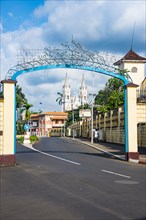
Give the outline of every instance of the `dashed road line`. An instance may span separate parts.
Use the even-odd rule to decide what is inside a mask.
[[[129,176],[117,173],[111,171],[105,170],[100,170],[103,172],[111,174],[120,176],[126,178],[132,178]]]

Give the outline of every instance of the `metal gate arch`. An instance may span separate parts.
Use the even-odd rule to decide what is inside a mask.
[[[124,121],[125,135],[124,133],[125,147],[125,152],[128,152],[128,143],[127,128],[128,124],[127,123],[127,116],[126,118],[127,112],[127,103],[126,86],[129,83],[127,79],[124,77],[120,75],[116,74],[112,72],[109,72],[105,70],[92,67],[84,66],[78,66],[66,64],[58,64],[56,65],[51,65],[41,66],[30,68],[25,70],[21,70],[15,73],[14,74],[11,79],[12,80],[16,80],[18,76],[27,73],[37,71],[48,69],[64,68],[77,69],[83,70],[90,71],[106,75],[117,78],[123,81],[125,86],[124,87],[124,110],[125,114]],[[15,151],[16,153],[16,150]]]
[[[61,48],[46,48],[41,52],[41,56],[34,57],[29,60],[27,55],[25,58],[23,63],[19,63],[8,71],[6,75],[6,79],[2,83],[4,84],[10,81],[16,83],[17,77],[23,74],[31,72],[49,69],[63,68],[76,69],[84,70],[102,74],[117,78],[124,82],[124,111],[125,115],[124,120],[125,134],[124,132],[125,148],[125,152],[127,156],[127,160],[131,159],[130,158],[129,153],[129,142],[128,137],[129,139],[128,118],[128,109],[127,105],[128,103],[127,94],[127,89],[137,87],[131,81],[131,79],[127,73],[124,74],[119,72],[115,67],[108,64],[106,64],[106,60],[97,52],[92,52],[84,49],[80,44],[75,42],[76,41],[71,41],[71,43],[63,44],[62,43]],[[14,89],[14,146],[14,154],[16,154],[16,119],[15,115],[16,109],[16,89]],[[137,152],[131,152],[132,158],[137,160]],[[133,157],[133,153],[136,153],[136,157]]]

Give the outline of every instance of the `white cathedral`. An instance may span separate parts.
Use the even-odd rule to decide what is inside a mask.
[[[128,74],[131,78],[133,82],[133,83],[138,85],[139,95],[142,96],[146,97],[146,81],[145,68],[146,58],[143,57],[134,52],[131,48],[125,56],[119,60],[114,63],[113,65],[117,66],[120,69],[124,69],[128,70]],[[80,93],[79,96],[75,95],[76,96],[71,96],[71,90],[69,80],[67,75],[66,73],[65,83],[64,81],[63,89],[62,106],[62,110],[65,111],[69,111],[73,109],[77,109],[80,106],[86,104],[84,103],[88,103],[87,88],[85,84],[84,75],[82,76],[82,80],[80,89]]]
[[[66,74],[65,81],[63,86],[63,90],[62,105],[62,110],[65,111],[69,111],[75,109],[76,109],[80,106],[86,104],[84,103],[88,103],[87,87],[85,83],[84,75],[83,74],[81,83],[80,92],[78,96],[77,94],[73,96],[71,94],[71,88],[68,77],[67,72]]]

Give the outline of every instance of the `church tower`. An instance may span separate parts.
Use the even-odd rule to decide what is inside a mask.
[[[132,79],[134,84],[138,84],[140,86],[145,77],[145,68],[146,58],[140,56],[132,50],[132,47],[128,52],[123,58],[113,64],[119,67],[117,68],[123,69],[127,69],[129,71],[128,73],[131,78]]]
[[[80,90],[80,100],[81,106],[88,102],[87,97],[87,86],[85,84],[84,76],[83,74],[82,79]]]
[[[71,109],[71,98],[70,85],[67,74],[66,72],[66,76],[65,81],[63,87],[63,98],[62,103],[63,107],[63,111],[70,111]]]
[[[72,109],[76,109],[80,106],[80,102],[79,97],[75,92],[75,94],[72,98],[71,96],[72,105]]]

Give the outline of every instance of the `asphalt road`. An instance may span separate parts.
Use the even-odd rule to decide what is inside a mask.
[[[61,138],[42,138],[38,143],[33,146],[36,149],[31,149],[17,144],[17,166],[13,167],[5,167],[0,169],[0,190],[1,194],[0,207],[0,220],[116,220],[120,219],[131,220],[142,220],[146,219],[146,168],[144,165],[129,163],[112,158],[92,148],[72,140]]]

